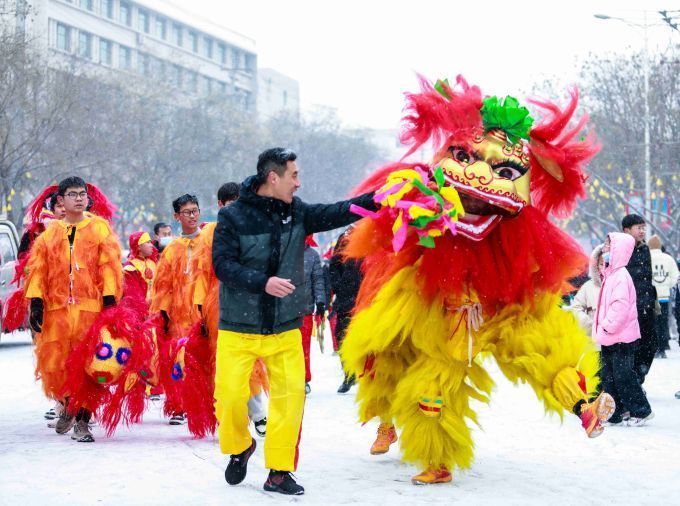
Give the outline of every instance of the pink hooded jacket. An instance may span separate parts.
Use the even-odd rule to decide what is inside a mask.
[[[636,296],[635,288],[631,277],[626,268],[635,246],[635,239],[627,233],[609,233],[610,243],[610,259],[609,264],[605,269],[593,323],[592,335],[598,343],[604,346],[608,346],[619,343],[631,343],[640,338],[640,331],[637,317]]]

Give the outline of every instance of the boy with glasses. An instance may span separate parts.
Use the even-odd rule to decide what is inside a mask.
[[[161,313],[165,323],[165,330],[170,342],[174,342],[188,335],[190,327],[201,319],[198,309],[193,303],[193,289],[196,277],[194,272],[192,259],[202,246],[199,227],[200,211],[198,199],[194,195],[184,194],[173,201],[174,219],[180,223],[182,230],[181,236],[175,239],[164,249],[159,262],[152,293],[151,313]],[[169,423],[173,425],[182,425],[186,422],[181,399],[172,393],[173,389],[166,389],[165,413],[171,416]]]
[[[94,442],[88,426],[91,413],[83,407],[74,414],[68,406],[69,392],[64,392],[64,383],[68,373],[66,366],[68,357],[88,331],[102,310],[115,304],[121,295],[122,287],[121,251],[117,237],[106,220],[86,211],[90,201],[90,190],[100,196],[98,190],[78,177],[70,177],[60,182],[57,193],[57,202],[64,206],[65,214],[62,220],[53,220],[36,240],[32,248],[27,268],[28,273],[25,294],[30,301],[30,327],[41,336],[36,341],[36,375],[42,379],[43,388],[47,396],[58,400],[65,406],[55,426],[57,434],[65,434],[75,425],[73,438],[79,442]]]

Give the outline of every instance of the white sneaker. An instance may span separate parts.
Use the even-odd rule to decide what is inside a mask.
[[[175,414],[170,417],[169,424],[172,425],[183,425],[187,423],[186,416],[184,413],[178,413],[180,414]]]
[[[90,431],[90,429],[87,421],[83,420],[76,421],[71,439],[72,439],[78,442],[88,442],[86,443],[94,442],[94,438]]]
[[[639,427],[645,425],[647,421],[648,421],[654,418],[654,414],[655,413],[651,412],[650,413],[647,417],[641,418],[635,417],[631,417],[627,420],[626,421],[626,425],[630,427]]]

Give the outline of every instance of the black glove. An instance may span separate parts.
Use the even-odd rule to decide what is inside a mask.
[[[160,313],[164,321],[164,327],[163,325],[164,333],[168,335],[169,329],[169,324],[170,320],[168,315],[166,311],[162,310],[161,309]]]
[[[325,312],[325,304],[323,303],[317,303],[316,306],[316,314],[319,315],[323,315]]]
[[[111,295],[107,295],[103,297],[103,307],[106,308],[112,307],[116,305],[116,301],[115,296]]]
[[[32,298],[30,305],[30,311],[29,324],[31,328],[34,332],[39,333],[42,331],[43,318],[44,314],[44,303],[42,299],[38,298]]]

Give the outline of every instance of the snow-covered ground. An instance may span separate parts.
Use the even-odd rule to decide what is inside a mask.
[[[235,488],[227,485],[222,475],[228,459],[219,453],[216,439],[193,440],[184,427],[170,427],[162,417],[160,404],[150,406],[142,425],[119,429],[112,439],[105,438],[95,426],[96,444],[77,443],[48,429],[42,413],[51,406],[42,396],[32,374],[33,362],[31,340],[24,334],[3,337],[0,346],[0,504],[28,506],[35,504],[64,505],[121,504],[125,505],[262,504],[286,501],[313,504],[403,504],[432,503],[525,505],[598,504],[680,504],[680,402],[673,395],[680,387],[680,353],[675,342],[667,360],[656,360],[645,386],[656,417],[648,426],[640,428],[609,427],[600,438],[588,441],[576,417],[569,416],[561,426],[557,419],[546,417],[528,387],[513,387],[489,364],[498,385],[490,405],[479,407],[482,430],[476,430],[476,460],[469,471],[455,474],[453,484],[417,488],[409,483],[415,468],[400,463],[396,445],[387,455],[375,457],[367,453],[375,435],[376,424],[358,425],[353,396],[335,394],[342,377],[337,357],[314,350],[312,392],[306,404],[298,480],[307,490],[303,497],[289,498],[264,492],[261,487],[266,477],[261,443],[251,461],[245,482]]]

